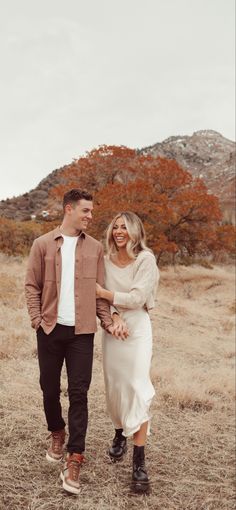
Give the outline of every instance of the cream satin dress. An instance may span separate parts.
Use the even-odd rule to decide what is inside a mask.
[[[150,369],[152,354],[152,331],[150,319],[147,309],[148,303],[155,303],[153,299],[159,276],[155,258],[149,251],[142,251],[134,262],[123,268],[117,267],[109,258],[105,257],[105,287],[114,292],[114,305],[126,322],[130,332],[129,337],[123,341],[116,338],[104,331],[102,340],[103,352],[103,363],[107,409],[115,428],[123,428],[123,434],[127,437],[138,431],[143,423],[148,421],[150,426],[150,405],[155,392],[150,379]],[[148,434],[150,429],[149,425]]]

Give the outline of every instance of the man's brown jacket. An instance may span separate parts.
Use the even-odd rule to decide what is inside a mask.
[[[63,238],[58,227],[54,230],[41,236],[34,241],[30,252],[26,276],[25,286],[26,298],[28,310],[31,320],[32,327],[36,329],[41,325],[45,332],[49,334],[55,327],[57,320],[58,303],[60,294],[61,280],[61,267],[62,265],[60,248],[63,243]],[[92,333],[97,330],[96,315],[100,318],[102,327],[106,329],[112,324],[109,304],[106,300],[100,299],[96,299],[96,281],[104,287],[104,271],[103,248],[100,242],[83,232],[78,238],[75,256],[75,283],[74,287],[75,309],[75,334]]]

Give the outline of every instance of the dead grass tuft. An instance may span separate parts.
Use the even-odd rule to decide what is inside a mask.
[[[236,357],[236,352],[234,351],[228,351],[230,352],[226,352],[225,355],[226,359],[231,359]]]
[[[225,333],[231,333],[234,329],[235,324],[234,320],[229,320],[222,322],[222,328]]]
[[[178,397],[174,399],[172,394],[171,396],[168,392],[163,392],[162,397],[167,403],[172,405],[177,403],[179,409],[184,410],[189,409],[195,412],[205,411],[209,411],[213,409],[213,403],[208,400],[199,399],[199,400],[192,395],[184,394],[182,394]]]
[[[229,304],[229,312],[235,315],[236,313],[236,300],[234,300],[230,306]]]

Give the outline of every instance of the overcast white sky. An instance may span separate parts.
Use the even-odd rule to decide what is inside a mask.
[[[8,0],[0,3],[0,49],[1,69],[0,92],[1,111],[0,122],[0,199],[26,192],[34,187],[53,170],[101,144],[124,145],[135,148],[153,144],[173,135],[191,134],[198,129],[213,129],[234,140],[234,0]]]

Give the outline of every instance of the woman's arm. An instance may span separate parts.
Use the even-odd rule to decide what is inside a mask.
[[[96,285],[96,297],[99,298],[105,299],[111,303],[113,303],[114,295],[114,293],[113,292],[108,290],[104,288],[100,285],[97,282]]]
[[[151,253],[147,252],[143,257],[139,263],[137,270],[134,277],[131,289],[129,292],[113,292],[109,290],[103,289],[102,287],[98,288],[99,297],[103,296],[102,297],[117,306],[125,308],[134,309],[143,307],[148,297],[151,293],[158,281],[159,276],[158,269],[156,265],[155,257]]]
[[[126,308],[131,309],[142,308],[145,304],[148,297],[149,297],[158,281],[158,270],[155,258],[150,252],[146,252],[139,263],[137,259],[138,267],[134,277],[131,289],[129,292],[114,292],[113,303],[115,306],[119,306],[121,308]]]

